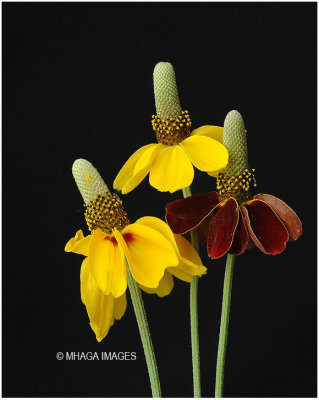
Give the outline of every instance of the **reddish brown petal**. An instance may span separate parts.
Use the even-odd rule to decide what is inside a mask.
[[[209,193],[200,194],[171,202],[166,205],[166,221],[175,234],[183,234],[195,228],[210,214],[213,209],[219,202],[219,195],[215,192],[207,192]]]
[[[231,248],[229,249],[229,253],[233,254],[238,255],[242,254],[246,249],[249,241],[249,235],[243,219],[243,217],[240,208],[239,210],[239,218],[238,223],[233,241]]]
[[[267,194],[258,194],[254,198],[262,200],[266,202],[272,208],[283,223],[288,231],[289,235],[289,239],[290,241],[299,239],[302,233],[302,225],[300,220],[296,214],[286,203],[279,199],[274,196]]]
[[[203,220],[202,221],[197,228],[198,232],[199,239],[201,243],[205,244],[207,242],[208,234],[210,227],[211,222],[213,217],[220,208],[218,207],[218,203],[213,209],[211,213]]]
[[[250,236],[247,223],[245,218],[244,215],[243,211],[246,211],[241,208],[243,207],[240,207],[241,214],[246,230],[248,234],[248,242],[246,248],[246,250],[251,249],[257,246],[255,244],[254,242]]]
[[[279,218],[270,206],[262,200],[255,199],[243,204],[241,208],[244,219],[250,235],[256,246],[262,251],[267,254],[273,254],[273,255],[281,253],[286,248],[286,243],[289,239],[289,235],[287,230]]]
[[[198,233],[199,239],[201,243],[205,244],[207,240],[209,229],[212,218],[214,214],[212,211],[200,224],[197,229],[198,229]]]
[[[233,242],[234,237],[239,218],[239,212],[237,203],[235,199],[231,197],[226,202],[219,205],[214,209],[214,215],[211,222],[207,242],[207,249],[208,255],[212,258],[219,258],[223,256],[230,248]]]
[[[247,245],[246,250],[251,249],[257,246],[255,244],[254,242],[249,235],[249,240]],[[244,222],[245,220],[243,216]],[[246,227],[246,224],[245,225]]]

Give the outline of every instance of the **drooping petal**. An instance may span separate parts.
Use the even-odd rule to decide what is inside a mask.
[[[287,229],[273,210],[266,202],[258,199],[254,199],[242,204],[241,210],[249,233],[256,246],[263,252],[267,254],[279,254],[285,249],[289,236]]]
[[[114,234],[123,250],[129,265],[130,270],[135,280],[140,284],[146,287],[153,288],[157,287],[164,274],[165,269],[170,266],[174,266],[178,264],[178,259],[174,248],[170,242],[159,232],[147,226],[138,223],[134,223],[125,227],[120,234],[115,228]]]
[[[114,297],[120,297],[125,291],[127,287],[126,267],[123,250],[114,237],[106,234],[99,229],[93,232],[89,250],[89,260],[91,272],[97,284],[104,294],[113,294]]]
[[[202,265],[201,259],[199,255],[192,245],[187,239],[182,236],[174,234],[174,237],[181,257],[192,262],[194,265],[198,265],[203,267],[201,274],[206,272],[206,268],[204,267]]]
[[[94,280],[89,268],[88,257],[82,263],[80,279],[81,281],[81,297],[82,301],[86,307],[90,322],[91,327],[95,334],[98,342],[99,342],[107,335],[111,325],[113,324],[114,316],[114,298],[111,294],[107,296],[101,291]]]
[[[228,160],[228,151],[224,145],[214,139],[206,136],[200,135],[192,135],[179,144],[185,150],[195,167],[202,171],[214,171],[219,170],[226,167]]]
[[[205,244],[207,240],[210,224],[214,214],[212,211],[200,224],[197,228],[199,240],[202,244]]]
[[[121,319],[124,314],[126,310],[127,304],[127,300],[126,293],[125,291],[123,295],[119,297],[114,299],[114,318],[117,320]]]
[[[160,280],[159,285],[157,288],[149,288],[142,285],[139,285],[143,291],[149,294],[156,294],[160,297],[163,297],[169,295],[172,290],[174,286],[174,281],[172,275],[166,270],[165,270],[163,278]]]
[[[160,148],[157,143],[153,143],[144,146],[136,151],[127,161],[117,175],[113,183],[113,188],[117,190],[121,190],[124,195],[134,189],[145,177],[149,171],[152,163],[156,155]],[[142,162],[140,163],[138,168],[136,168],[138,162],[142,157]]]
[[[162,235],[171,243],[174,248],[177,255],[178,257],[179,252],[175,239],[174,235],[169,226],[165,222],[158,218],[154,217],[142,217],[137,220],[136,223],[144,225],[149,227],[160,233]]]
[[[255,244],[254,242],[250,236],[249,234],[249,238],[248,243],[246,249],[246,250],[251,249],[257,246]],[[247,226],[245,222],[245,218],[243,217],[244,222],[247,230],[248,232],[248,230]],[[242,214],[243,216],[243,213]]]
[[[272,208],[283,223],[288,231],[289,235],[289,239],[290,241],[299,239],[302,233],[302,225],[300,220],[296,214],[286,203],[274,196],[267,194],[260,194],[253,197],[264,201]]]
[[[216,126],[210,125],[205,125],[196,129],[191,132],[191,136],[196,135],[201,135],[209,137],[216,140],[221,143],[223,143],[223,127]]]
[[[92,235],[87,235],[89,236],[84,237],[82,230],[78,230],[75,236],[68,241],[65,247],[65,251],[67,252],[71,252],[79,254],[86,256],[88,256],[89,250],[89,246],[91,239]]]
[[[183,188],[190,186],[194,177],[194,170],[192,164],[187,155],[180,146],[176,145],[172,146],[168,146],[160,150],[151,167],[149,180],[151,185],[162,192],[168,191],[172,193]]]
[[[219,202],[219,196],[217,192],[210,192],[191,196],[187,198],[178,200],[171,202],[166,205],[166,221],[175,234],[183,234],[195,228],[211,213],[213,209]]]
[[[83,261],[81,267],[80,278],[81,286],[81,300],[85,305],[90,294],[94,289],[98,288],[89,270],[88,257],[86,257]]]
[[[229,253],[236,255],[240,255],[241,254],[246,250],[249,240],[249,236],[248,231],[245,225],[241,211],[240,207],[239,209],[239,217],[238,224],[236,229],[235,234],[231,248],[229,249]]]
[[[143,152],[143,153],[137,161],[135,165],[133,175],[135,175],[146,168],[149,170],[152,163],[157,154],[163,149],[166,147],[160,143],[156,143],[158,144],[154,144]]]
[[[239,217],[238,204],[234,198],[230,197],[227,201],[218,205],[214,210],[214,215],[211,222],[207,242],[207,249],[208,255],[212,258],[219,258],[228,252],[233,242],[234,237],[238,223]]]
[[[175,267],[170,267],[169,270],[173,275],[183,280],[190,281],[192,275],[196,275],[200,276],[206,273],[206,268],[202,264],[202,262],[198,254],[192,245],[184,237],[174,234],[169,227],[165,222],[157,218],[153,217],[143,217],[136,221],[138,223],[143,224],[152,228],[161,233],[173,246],[177,255],[179,262]]]
[[[173,275],[180,279],[185,281],[190,282],[192,276],[201,276],[207,273],[207,269],[202,264],[202,262],[198,254],[194,248],[188,240],[183,237],[178,235],[174,235],[178,248],[180,256],[179,258],[180,260],[179,264],[175,267],[170,267],[169,270]]]
[[[185,282],[190,283],[192,278],[192,275],[189,274],[182,269],[181,269],[174,267],[170,267],[166,270],[175,277]]]

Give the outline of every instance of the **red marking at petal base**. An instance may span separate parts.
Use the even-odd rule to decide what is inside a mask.
[[[114,236],[112,237],[106,236],[105,235],[104,240],[108,240],[112,242],[114,244],[112,245],[116,245],[118,244],[115,237]]]
[[[250,235],[256,246],[263,252],[267,254],[279,254],[285,249],[289,236],[288,232],[284,225],[270,206],[262,200],[255,199],[243,204],[241,210]]]
[[[127,233],[123,235],[123,238],[127,244],[133,241],[134,241],[134,235],[131,233]]]
[[[238,224],[236,230],[231,248],[229,249],[229,253],[236,255],[240,255],[241,254],[246,250],[249,240],[249,236],[248,231],[245,225],[242,214],[240,208],[239,211],[239,217]]]
[[[195,228],[211,213],[213,209],[219,202],[219,196],[217,192],[207,192],[209,193],[200,194],[171,202],[166,205],[166,221],[175,234],[183,234]]]
[[[274,196],[267,194],[259,194],[253,197],[256,199],[259,199],[265,201],[272,208],[283,223],[288,231],[289,235],[289,241],[296,240],[302,235],[302,225],[300,220],[296,214],[286,203]]]
[[[208,255],[212,258],[219,258],[223,256],[229,250],[232,245],[237,225],[238,225],[239,215],[238,205],[235,199],[231,197],[224,203],[219,204],[214,210],[214,215],[211,222],[208,235],[207,244],[207,249]]]

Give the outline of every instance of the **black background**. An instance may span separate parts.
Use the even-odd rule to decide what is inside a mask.
[[[89,326],[85,308],[81,303],[79,289],[79,273],[82,256],[64,253],[64,244],[80,228],[87,233],[82,211],[82,200],[71,175],[71,165],[76,158],[87,158],[96,166],[110,187],[116,174],[130,155],[141,146],[156,141],[149,119],[154,112],[152,73],[157,61],[171,61],[175,68],[182,107],[190,111],[194,128],[204,124],[222,125],[228,111],[235,108],[242,113],[248,132],[250,166],[256,168],[259,191],[276,195],[295,209],[303,222],[304,234],[298,242],[288,245],[284,253],[274,257],[265,255],[256,249],[248,251],[237,259],[234,275],[225,378],[224,397],[316,397],[316,34],[316,3],[310,3],[30,3],[3,3],[3,396],[105,397],[150,396],[147,372],[133,310],[130,303],[124,317],[112,327],[107,338],[99,344]],[[164,397],[192,396],[192,381],[189,328],[188,285],[175,279],[175,288],[168,298],[144,295],[157,358]],[[210,269],[199,285],[199,313],[203,396],[212,396],[213,392],[225,258],[215,261],[208,260],[202,247],[202,261]],[[159,193],[145,180],[137,189],[123,197],[131,222],[146,214],[164,218],[165,202],[181,197],[181,193]],[[57,361],[57,351],[136,351],[137,361]],[[192,193],[214,190],[215,180],[196,170]]]

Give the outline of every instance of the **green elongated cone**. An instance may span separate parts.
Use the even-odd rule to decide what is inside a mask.
[[[223,172],[226,176],[230,177],[241,174],[244,170],[249,168],[248,165],[248,154],[247,147],[246,132],[243,119],[240,113],[235,110],[231,110],[227,115],[224,122],[223,139],[223,143],[227,149],[229,153],[229,162]]]
[[[179,99],[175,75],[174,69],[171,63],[167,62],[160,62],[155,66],[153,74],[154,91],[156,110],[157,116],[162,119],[169,118],[177,119],[181,115],[182,111]]]
[[[98,195],[105,195],[109,190],[107,186],[98,172],[92,164],[88,161],[84,159],[78,159],[73,162],[72,170],[73,176],[84,201],[86,204],[96,199]]]

